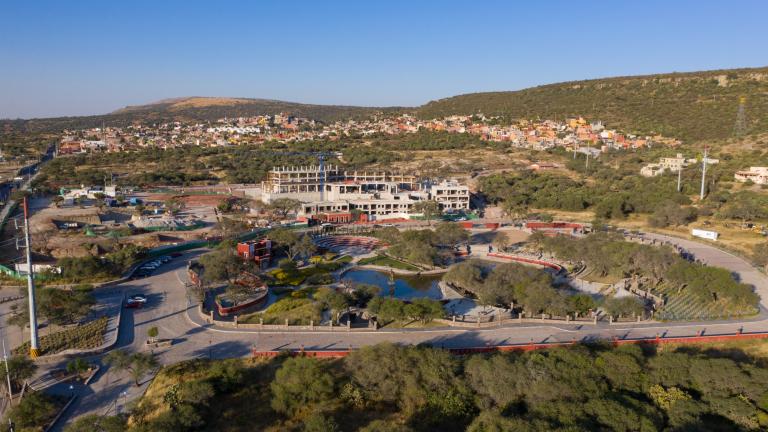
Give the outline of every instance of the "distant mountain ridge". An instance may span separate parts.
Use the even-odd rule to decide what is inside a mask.
[[[539,118],[559,119],[580,115],[592,120],[602,120],[612,127],[645,133],[659,133],[689,141],[726,138],[733,135],[741,96],[746,98],[745,107],[748,133],[768,132],[768,67],[607,78],[550,84],[517,91],[476,93],[461,95],[429,102],[417,109],[417,116],[427,119],[457,114],[482,113],[486,115],[501,115],[511,119],[524,118]]]
[[[282,112],[325,122],[355,118],[364,118],[379,112],[395,112],[404,109],[399,107],[367,107],[307,104],[265,99],[214,97],[199,97],[195,96],[166,99],[145,105],[125,107],[105,115],[48,118],[21,120],[0,120],[0,125],[10,128],[32,131],[47,131],[54,132],[66,129],[73,129],[99,127],[103,124],[110,126],[125,126],[136,122],[157,123],[176,121],[213,121],[227,117],[231,118],[261,115],[270,115]]]
[[[22,120],[0,120],[0,130],[56,131],[105,125],[123,126],[136,122],[159,123],[171,121],[211,121],[221,118],[272,114],[284,112],[325,122],[366,117],[378,112],[411,112],[425,119],[438,118],[456,114],[502,115],[510,122],[519,119],[561,119],[574,116],[583,116],[590,120],[602,120],[611,127],[644,134],[658,133],[690,142],[733,137],[740,99],[745,98],[747,134],[768,133],[768,67],[762,67],[594,79],[544,85],[523,90],[466,94],[433,101],[416,108],[398,107],[368,107],[307,104],[266,99],[226,97],[184,97],[161,100],[150,104],[126,107],[104,115]]]

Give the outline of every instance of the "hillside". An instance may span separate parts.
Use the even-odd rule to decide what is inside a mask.
[[[740,96],[746,96],[746,109],[749,133],[768,132],[768,66],[763,68],[739,69],[610,78],[552,84],[516,91],[466,94],[430,102],[418,109],[417,114],[422,118],[433,118],[456,114],[482,113],[486,115],[503,115],[509,119],[526,118],[560,118],[581,115],[591,120],[600,119],[614,127],[631,131],[647,133],[659,133],[680,138],[688,142],[706,139],[721,139],[733,136]]]
[[[222,118],[272,114],[284,112],[325,122],[354,118],[362,118],[381,111],[397,111],[398,107],[384,107],[386,108],[305,104],[263,99],[195,97],[187,97],[164,100],[146,105],[127,107],[104,115],[18,120],[1,120],[0,124],[6,129],[34,132],[49,131],[53,132],[68,129],[99,127],[103,123],[109,126],[124,126],[135,122],[156,123],[171,121],[210,121]]]

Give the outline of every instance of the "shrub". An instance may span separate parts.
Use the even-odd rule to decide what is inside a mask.
[[[68,349],[94,349],[100,347],[103,342],[108,320],[106,316],[79,326],[50,334],[41,337],[39,347],[42,354],[53,354]],[[28,341],[12,351],[17,354],[25,354],[29,352],[29,343]]]

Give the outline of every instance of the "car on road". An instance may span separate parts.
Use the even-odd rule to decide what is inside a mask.
[[[125,306],[127,308],[142,308],[144,304],[144,303],[127,300]]]
[[[126,300],[126,308],[140,308],[144,306],[147,302],[147,297],[141,294],[133,295]]]
[[[147,298],[145,295],[139,294],[135,294],[128,298],[128,300],[130,300],[145,303],[147,302]]]

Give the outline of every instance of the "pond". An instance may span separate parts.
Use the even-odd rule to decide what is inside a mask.
[[[391,290],[389,273],[366,269],[354,269],[347,272],[342,276],[342,280],[349,280],[357,283],[374,285],[380,288],[379,295],[384,296],[391,296],[405,300],[425,297],[435,299],[442,299],[443,295],[438,285],[442,275],[429,275],[411,276],[393,274],[394,292]]]

